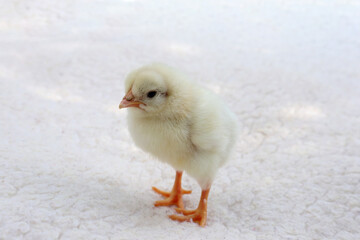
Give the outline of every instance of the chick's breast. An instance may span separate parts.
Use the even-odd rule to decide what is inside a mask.
[[[186,120],[179,121],[148,118],[139,118],[131,111],[129,111],[128,118],[129,131],[136,145],[144,151],[149,153],[163,162],[169,163],[173,167],[178,170],[186,170],[186,162],[191,159],[193,152],[192,144],[191,143],[188,124]]]

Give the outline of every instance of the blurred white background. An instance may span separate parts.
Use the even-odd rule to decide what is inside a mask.
[[[355,0],[237,1],[175,1],[117,0],[95,1],[76,0],[52,1],[11,1],[1,0],[0,6],[0,239],[305,239],[360,239],[360,207],[360,2]],[[134,146],[127,131],[126,112],[117,108],[124,93],[123,80],[128,72],[139,66],[154,61],[163,62],[183,70],[199,82],[224,98],[237,115],[241,126],[236,152],[229,164],[220,171],[209,198],[208,226],[202,230],[196,224],[171,222],[166,215],[175,211],[168,208],[153,208],[152,203],[160,197],[150,191],[151,184],[170,189],[174,173],[171,168],[152,160]],[[185,187],[193,189],[193,194],[185,200],[186,207],[196,207],[200,190],[193,180],[185,176]]]

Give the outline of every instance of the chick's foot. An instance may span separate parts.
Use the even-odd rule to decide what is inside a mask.
[[[173,189],[171,192],[166,192],[154,187],[151,188],[157,193],[158,193],[166,198],[163,200],[156,201],[154,204],[156,207],[161,206],[167,206],[176,205],[178,208],[183,209],[184,207],[182,196],[184,194],[189,194],[192,192],[188,190],[181,189],[181,191],[177,191]]]
[[[175,205],[180,209],[184,209],[184,203],[183,205],[182,195],[187,194],[189,194],[193,191],[182,189],[181,184],[181,182],[182,172],[177,171],[175,180],[173,188],[171,192],[169,192],[163,191],[155,187],[151,188],[157,193],[165,197],[165,198],[166,199],[157,201],[153,204],[157,207],[160,206],[168,206]]]
[[[177,215],[170,215],[169,217],[173,220],[180,221],[180,222],[193,220],[191,221],[196,222],[201,226],[203,227],[206,225],[207,215],[207,200],[209,192],[209,190],[210,189],[202,191],[202,192],[198,208],[194,210],[187,210],[179,208],[175,208],[178,213],[181,213],[185,216]]]

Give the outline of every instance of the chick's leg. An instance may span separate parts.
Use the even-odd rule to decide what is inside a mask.
[[[164,200],[160,200],[155,202],[154,204],[156,207],[161,206],[167,206],[176,205],[179,209],[183,209],[184,207],[183,201],[182,199],[182,195],[186,194],[190,194],[191,192],[190,190],[186,190],[182,189],[181,185],[182,171],[176,171],[176,176],[174,184],[171,192],[167,192],[160,190],[156,187],[152,187],[153,190],[157,193],[164,196],[165,198]]]
[[[177,213],[181,213],[185,216],[173,215],[168,216],[173,220],[180,221],[180,222],[193,220],[193,222],[197,222],[200,226],[204,227],[206,225],[207,213],[207,201],[210,189],[205,190],[202,191],[199,204],[197,209],[193,210],[186,210],[179,208],[176,209]]]

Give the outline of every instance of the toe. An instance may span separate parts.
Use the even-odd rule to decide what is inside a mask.
[[[173,202],[168,200],[169,199],[164,199],[166,200],[160,200],[155,202],[154,205],[154,206],[158,207],[159,206],[169,206],[174,204]]]
[[[152,190],[161,195],[165,197],[169,197],[170,196],[170,192],[163,191],[153,186],[152,189]]]
[[[181,213],[186,216],[189,215],[193,214],[197,211],[195,210],[187,210],[179,208],[174,209],[177,211],[175,212]]]
[[[184,205],[182,200],[181,199],[167,198],[163,200],[159,200],[154,203],[155,208],[156,207],[163,206],[170,206],[174,205],[178,207],[180,209],[184,209]]]
[[[182,222],[185,221],[190,221],[191,218],[187,216],[173,215],[169,215],[169,218],[173,220]]]
[[[190,190],[186,190],[182,189],[181,192],[183,194],[190,194],[193,192]]]

